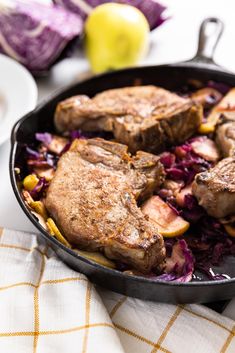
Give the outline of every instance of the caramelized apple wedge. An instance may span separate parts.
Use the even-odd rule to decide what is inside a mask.
[[[207,122],[200,125],[199,130],[200,133],[209,133],[214,131],[215,127],[219,120],[221,114],[227,112],[234,112],[235,110],[235,88],[232,88],[223,98],[211,111],[207,118]]]
[[[192,149],[194,152],[195,153],[206,160],[212,162],[217,162],[220,158],[220,153],[218,148],[214,141],[204,136],[196,139],[191,143]]]
[[[181,217],[176,214],[173,209],[158,196],[155,195],[146,201],[142,207],[142,212],[149,217],[149,219],[156,223],[158,228],[159,233],[164,237],[176,237],[181,235],[186,232],[190,225],[190,224]]]
[[[224,224],[224,227],[226,231],[231,237],[235,237],[235,223],[231,223],[233,224]]]
[[[116,266],[114,262],[107,258],[101,253],[97,252],[92,252],[88,251],[80,250],[76,248],[72,249],[80,255],[101,265],[114,269],[116,268]]]
[[[57,226],[52,218],[48,218],[46,222],[47,228],[50,234],[56,238],[58,240],[64,245],[68,247],[69,248],[71,248],[71,246],[61,233]]]
[[[185,205],[185,196],[188,195],[192,195],[192,184],[190,184],[188,185],[182,189],[177,194],[175,200],[176,198],[176,202],[180,207],[184,207]]]
[[[222,98],[223,97],[221,93],[215,89],[214,88],[206,87],[201,89],[200,89],[195,92],[191,95],[191,98],[199,104],[203,104],[201,105],[205,108],[209,108],[213,105],[217,104]]]

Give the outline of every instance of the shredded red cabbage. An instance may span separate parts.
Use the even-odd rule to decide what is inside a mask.
[[[161,156],[161,161],[165,169],[166,174],[169,179],[177,181],[183,181],[185,185],[190,184],[193,180],[196,174],[204,171],[208,169],[211,165],[211,163],[207,161],[195,153],[192,149],[190,142],[189,141],[182,144],[184,145],[174,147],[170,152],[164,152]]]
[[[173,281],[180,282],[187,282],[191,281],[194,270],[194,263],[195,261],[191,251],[188,246],[185,240],[181,239],[175,243],[171,246],[171,255],[167,257],[166,262],[166,266],[165,271],[162,275],[156,276],[151,276],[152,279],[157,280]],[[169,242],[168,244],[168,253],[169,251]]]
[[[72,141],[76,139],[84,139],[89,138],[89,132],[88,135],[80,130],[74,130],[70,132],[70,140]]]
[[[220,264],[223,260],[224,256],[231,255],[235,255],[235,239],[228,236],[223,227],[217,220],[206,215],[191,229],[193,236],[185,237],[185,241],[186,240],[196,259],[195,268],[207,274],[211,279],[212,275],[210,270],[211,266],[215,266]]]
[[[213,88],[220,92],[223,95],[225,95],[231,88],[232,87],[227,84],[220,82],[218,82],[210,80],[207,84],[207,87]]]
[[[34,167],[43,167],[43,168],[47,167],[51,167],[55,168],[57,164],[58,160],[58,156],[56,156],[47,152],[48,151],[40,152],[39,152],[35,150],[30,147],[26,147],[26,158],[27,164],[31,172],[33,171]]]
[[[48,186],[48,184],[45,178],[43,177],[44,178],[40,178],[37,184],[31,192],[30,190],[30,194],[34,200],[40,200],[41,197]]]
[[[195,223],[199,221],[202,217],[206,215],[206,213],[204,209],[200,206],[199,206],[197,201],[195,197],[194,196],[190,194],[186,194],[184,198],[184,205],[181,215],[182,213],[182,217],[191,223]]]
[[[26,149],[27,156],[27,160],[31,159],[34,160],[41,160],[42,158],[41,153],[40,153],[37,151],[27,146]]]
[[[198,203],[196,198],[190,194],[185,194],[183,205],[179,206],[176,201],[175,196],[165,190],[161,190],[160,195],[176,212],[191,224],[190,229],[190,235],[186,234],[182,237],[192,252],[195,259],[195,269],[205,274],[212,280],[227,278],[225,274],[217,274],[212,271],[211,266],[220,265],[226,255],[235,255],[235,239],[229,237],[221,224],[213,218],[208,216],[205,211]],[[214,164],[197,155],[192,149],[191,143],[196,140],[205,139],[204,135],[199,137],[195,137],[184,143],[183,145],[174,147],[168,152],[164,152],[161,156],[161,161],[165,169],[168,179],[180,181],[187,185],[191,183],[197,173],[207,170]],[[168,274],[163,274],[159,278],[170,281],[175,279],[171,270]],[[165,240],[165,244],[167,251],[175,246],[174,240]]]
[[[47,132],[43,133],[36,133],[35,136],[36,140],[41,142],[46,146],[50,145],[50,144],[52,140],[52,134],[51,134]]]
[[[170,168],[174,165],[175,161],[176,158],[174,154],[169,152],[163,152],[161,156],[161,162],[166,170],[166,168]]]

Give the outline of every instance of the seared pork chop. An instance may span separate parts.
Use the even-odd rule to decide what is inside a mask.
[[[150,194],[155,188],[160,186],[164,178],[163,168],[158,157],[146,153],[140,152],[132,158],[127,152],[126,146],[100,139],[91,139],[89,140],[75,140],[71,147],[59,160],[55,176],[51,182],[46,197],[46,206],[61,230],[71,243],[87,250],[103,251],[109,258],[119,260],[132,266],[142,272],[148,272],[153,268],[161,266],[165,257],[165,250],[162,236],[158,232],[157,227],[149,221],[138,206],[136,199]]]
[[[214,167],[207,171],[196,175],[195,180],[192,187],[193,193],[196,197],[200,205],[205,208],[208,214],[214,217],[219,218],[225,217],[229,215],[235,214],[235,157],[230,157],[222,160]]]
[[[220,119],[221,121],[216,130],[216,142],[221,150],[224,156],[224,157],[235,156],[235,113],[233,112],[229,113],[228,111],[228,113],[224,113]]]
[[[117,141],[127,145],[132,153],[141,150],[153,152],[158,152],[164,150],[166,146],[174,144],[180,144],[195,133],[201,122],[202,116],[202,106],[194,102],[190,99],[183,98],[164,89],[153,86],[140,86],[108,90],[96,95],[92,100],[86,96],[75,96],[58,104],[55,114],[55,125],[59,131],[73,130],[80,128],[86,131],[103,130],[113,132],[114,136]]]

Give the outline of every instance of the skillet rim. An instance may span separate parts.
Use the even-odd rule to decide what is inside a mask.
[[[96,75],[80,81],[71,84],[56,90],[37,105],[35,109],[31,111],[18,120],[14,125],[11,132],[11,144],[9,164],[9,170],[11,185],[17,200],[21,208],[27,217],[40,232],[40,234],[56,247],[59,248],[68,253],[76,259],[77,258],[84,263],[96,268],[100,272],[104,272],[109,275],[113,275],[116,277],[123,278],[132,282],[158,284],[165,286],[182,287],[186,288],[191,287],[201,287],[221,285],[231,284],[235,283],[235,277],[231,278],[226,278],[222,280],[207,280],[188,282],[181,282],[158,280],[154,280],[152,279],[134,275],[128,275],[118,270],[109,268],[105,266],[101,265],[78,254],[74,251],[66,247],[60,242],[49,234],[40,224],[35,217],[26,206],[24,201],[17,186],[16,178],[14,169],[15,167],[16,151],[18,143],[16,137],[21,124],[32,117],[32,114],[36,114],[47,104],[61,95],[83,83],[87,83],[95,79],[100,79],[113,75],[125,74],[125,72],[137,72],[145,68],[149,69],[162,68],[188,68],[197,69],[206,73],[217,74],[221,74],[226,78],[233,78],[235,82],[235,74],[224,71],[224,69],[214,65],[210,65],[191,61],[192,62],[187,62],[158,65],[149,65],[137,67],[132,67]]]

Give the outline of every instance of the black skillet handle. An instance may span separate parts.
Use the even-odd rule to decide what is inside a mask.
[[[223,32],[224,27],[223,23],[220,19],[216,18],[207,18],[202,22],[199,33],[199,37],[198,50],[195,57],[192,59],[194,60],[203,62],[211,64],[215,64],[213,59],[214,53],[220,38]]]
[[[185,62],[184,64],[189,64],[197,66],[205,66],[205,65],[218,70],[223,70],[213,60],[214,53],[220,38],[223,32],[224,26],[223,22],[220,19],[213,17],[209,18],[206,18],[202,23],[200,28],[199,35],[198,49],[196,55],[191,59]]]

